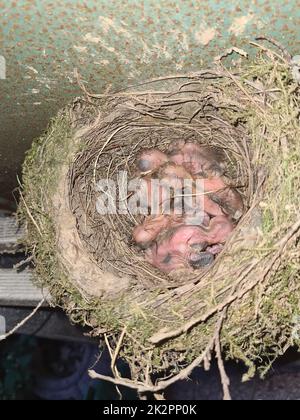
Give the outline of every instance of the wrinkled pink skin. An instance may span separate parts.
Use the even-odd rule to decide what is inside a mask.
[[[170,162],[177,164],[175,165],[183,166],[184,164],[184,157],[182,152],[180,151],[176,151],[171,154],[169,154],[169,158]]]
[[[184,146],[186,143],[186,141],[181,139],[180,140],[176,140],[170,143],[169,147],[168,148],[168,155],[169,155],[181,150]]]
[[[207,174],[211,173],[221,175],[224,173],[224,164],[221,162],[219,162],[219,158],[216,152],[212,147],[206,146],[202,146],[198,144],[190,142],[184,143],[178,143],[179,147],[176,149],[174,146],[171,150],[169,154],[169,160],[174,163],[182,166],[189,172],[194,176],[201,174]]]
[[[225,215],[224,214],[223,210],[219,204],[212,200],[212,199],[208,193],[217,191],[215,184],[211,182],[207,179],[198,179],[203,182],[200,186],[200,190],[196,190],[196,185],[194,182],[192,191],[185,191],[193,194],[193,199],[194,205],[199,212],[206,213],[212,217]],[[187,214],[190,215],[189,209],[185,209]]]
[[[220,216],[224,214],[221,208],[218,204],[211,200],[209,196],[208,195],[204,195],[203,197],[203,201],[199,202],[200,198],[198,198],[199,206],[199,208],[208,214],[213,217],[218,216]]]
[[[181,217],[179,217],[168,215],[161,215],[153,217],[149,216],[145,218],[144,222],[140,225],[136,226],[133,232],[133,238],[134,242],[142,248],[145,249],[151,245],[153,241],[155,241],[160,233],[164,230],[170,229],[183,224],[185,220]]]
[[[154,178],[158,178],[161,182],[161,186],[159,189],[159,196],[153,198],[157,198],[160,206],[160,213],[161,211],[162,206],[169,197],[166,188],[172,188],[175,190],[175,194],[183,194],[182,188],[184,179],[192,179],[190,175],[182,166],[179,166],[169,163],[162,166],[157,173],[154,174]],[[203,213],[207,213],[211,216],[220,216],[224,214],[222,209],[219,204],[215,202],[207,194],[203,194],[200,196],[195,196],[196,207]],[[151,208],[151,203],[153,202],[151,182],[151,177],[144,177],[143,179],[145,183],[141,200],[142,208]],[[214,192],[218,191],[220,187],[220,184],[217,177],[213,180],[207,179],[203,179],[203,184],[204,192]],[[191,216],[191,214],[187,209],[186,213]]]
[[[180,268],[199,268],[204,267],[212,263],[215,256],[221,252],[224,244],[230,235],[234,227],[232,223],[224,213],[234,217],[237,212],[242,213],[244,209],[241,196],[235,189],[228,186],[222,178],[224,171],[224,165],[218,162],[218,156],[214,149],[189,142],[177,141],[170,146],[168,156],[156,149],[147,149],[141,152],[137,161],[137,165],[141,173],[152,172],[144,178],[147,186],[145,196],[145,202],[148,208],[152,198],[151,177],[162,180],[164,185],[159,190],[159,198],[160,210],[158,216],[147,216],[143,223],[135,228],[133,232],[133,239],[141,248],[146,249],[146,260],[166,274]],[[196,209],[185,209],[185,215],[170,215],[162,214],[162,204],[165,200],[165,189],[170,187],[182,194],[183,179],[202,179],[205,194],[200,197],[196,196]],[[192,192],[196,191],[194,183]]]
[[[183,226],[175,227],[171,235],[148,248],[146,252],[146,260],[154,266],[164,272],[169,273],[177,269],[190,267],[199,268],[206,266],[212,263],[215,255],[221,250],[219,245],[226,242],[234,228],[234,226],[226,216],[218,216],[213,218],[207,228],[196,226]]]
[[[216,255],[222,252],[224,248],[224,245],[220,244],[215,244],[217,245],[213,245],[206,248],[206,251],[214,255]]]
[[[222,165],[219,164],[218,159],[213,148],[206,146],[201,146],[195,143],[189,142],[185,143],[184,141],[176,141],[169,150],[169,154],[168,155],[155,148],[145,149],[140,152],[136,162],[137,167],[141,173],[158,170],[157,169],[162,165],[168,162],[174,163],[177,165],[182,166],[192,175],[198,175],[202,173],[208,172],[213,168],[217,168],[221,175],[222,169]]]
[[[242,215],[244,211],[244,207],[242,197],[236,189],[230,187],[225,183],[221,177],[211,177],[213,178],[204,179],[204,191],[212,193],[210,197],[212,200],[217,202],[225,211],[229,215],[234,217],[235,215],[239,214],[238,218]]]
[[[191,176],[182,166],[178,166],[173,163],[167,163],[160,168],[154,175],[159,180],[165,191],[168,191],[171,198],[177,197],[181,197],[183,194],[184,180],[189,180],[190,182],[194,182]],[[166,193],[164,195],[168,197]],[[170,205],[172,203],[169,201]]]
[[[214,193],[216,200],[211,200],[212,197],[204,196],[204,210],[212,216],[222,215],[223,213],[220,207],[224,207],[226,213],[232,216],[243,214],[244,208],[242,198],[238,191],[226,185],[221,177],[224,172],[224,167],[223,163],[218,162],[218,156],[216,151],[212,148],[208,146],[203,146],[190,142],[185,143],[183,142],[176,142],[170,150],[169,157],[170,161],[177,165],[185,168],[194,177],[211,175],[209,178],[204,178],[204,191]]]
[[[208,227],[211,219],[208,213],[197,210],[195,211],[189,211],[185,213],[184,218],[184,224],[186,225],[199,226]]]
[[[162,165],[167,162],[168,162],[168,158],[166,154],[157,149],[153,148],[154,149],[145,149],[141,151],[136,161],[136,164],[140,172],[143,173],[151,171],[155,171],[157,169]]]
[[[177,195],[179,196],[184,194],[183,188],[184,186],[184,180],[188,180],[193,181],[193,179],[183,166],[177,165],[173,163],[168,163],[161,168],[158,172],[157,175],[160,179],[163,185],[168,188],[173,188],[176,196]],[[223,212],[219,205],[210,199],[208,195],[203,194],[203,195],[195,197],[195,205],[198,211],[205,215],[208,214],[214,216],[223,215]],[[195,209],[191,210],[185,209],[185,211],[188,216],[192,216],[195,212]],[[205,191],[205,185],[204,188]]]
[[[210,245],[220,244],[224,244],[227,240],[234,229],[234,225],[228,217],[224,215],[218,216],[211,219],[210,223],[208,228],[202,228],[202,230],[206,232],[207,236],[207,243]]]
[[[185,168],[183,166],[177,165],[173,163],[168,163],[164,165],[163,165],[157,173],[157,177],[161,180],[163,184],[169,187],[171,187],[175,189],[179,189],[183,187],[183,180],[191,180],[193,179],[189,172],[187,172]]]
[[[170,215],[147,216],[142,224],[136,226],[133,231],[132,238],[135,243],[142,248],[145,249],[152,245],[152,244],[162,232],[177,227],[181,225],[190,226],[200,225],[204,227],[208,227],[210,222],[210,217],[206,213],[195,216],[185,215],[184,216]]]

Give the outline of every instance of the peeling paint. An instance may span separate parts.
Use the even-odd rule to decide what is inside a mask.
[[[36,81],[41,84],[46,85],[44,86],[50,88],[49,85],[52,84],[56,84],[57,82],[56,80],[52,79],[49,78],[44,76],[39,76],[41,77],[36,78]]]
[[[183,66],[183,63],[176,63],[175,66],[176,70],[179,70],[177,71],[182,70]]]
[[[118,35],[122,35],[126,37],[127,38],[131,38],[134,36],[130,32],[117,23],[115,20],[110,18],[106,16],[99,16],[99,20],[101,24],[101,27],[104,33],[107,34],[112,28]]]
[[[87,52],[87,47],[85,46],[78,46],[74,45],[73,47],[76,51],[81,52]]]
[[[217,33],[216,29],[214,28],[210,28],[206,27],[208,28],[203,28],[199,30],[199,31],[195,33],[195,37],[196,41],[205,46],[209,44],[215,37]]]
[[[106,44],[104,40],[102,38],[94,36],[90,33],[88,33],[84,35],[84,40],[88,42],[93,42],[91,43],[99,44],[106,50],[113,53],[115,52],[115,48]]]
[[[84,35],[84,39],[85,41],[97,44],[101,43],[101,38],[94,36],[90,33],[88,33]]]
[[[139,70],[135,70],[129,73],[129,78],[133,80],[134,80],[139,77],[141,76],[141,72]]]
[[[142,45],[143,51],[143,53],[141,57],[141,61],[144,63],[150,63],[152,54],[152,52],[150,48],[147,44],[142,38],[140,41]],[[159,46],[158,48],[160,48]]]
[[[258,0],[251,2],[244,0],[233,0],[229,1],[215,0],[200,1],[172,0],[121,0],[117,1],[97,0],[42,0],[38,1],[28,0],[6,1],[0,0],[0,31],[1,55],[7,59],[7,79],[0,83],[2,109],[0,113],[0,155],[5,156],[0,168],[0,189],[12,190],[16,183],[16,172],[20,170],[25,151],[30,145],[33,138],[37,137],[46,127],[50,119],[58,110],[81,93],[73,73],[74,68],[78,68],[82,78],[89,90],[101,93],[110,85],[112,90],[134,83],[176,72],[181,73],[197,71],[201,66],[208,66],[213,58],[234,45],[239,46],[241,41],[248,41],[261,33],[280,40],[294,56],[300,49],[300,15],[299,0],[276,1]],[[13,147],[7,147],[7,139],[13,139]],[[249,48],[242,43],[242,47],[249,52]],[[40,106],[31,104],[40,102]],[[3,176],[6,171],[10,176]]]
[[[109,65],[110,63],[110,61],[105,59],[102,60],[93,62],[95,63],[94,64],[102,66],[102,65],[105,66]]]
[[[232,24],[229,29],[229,32],[233,33],[235,36],[239,36],[243,34],[245,31],[247,25],[251,22],[254,17],[255,16],[251,13],[248,13],[250,14],[244,16],[235,18],[232,23]]]
[[[28,66],[25,66],[26,68],[36,74],[40,73],[38,71],[38,69],[37,71],[34,67],[30,66],[26,65]]]
[[[170,31],[172,35],[173,38],[177,40],[178,44],[182,50],[187,51],[189,50],[189,46],[188,37],[187,33],[182,32],[177,29],[171,29]],[[156,36],[156,43],[158,43],[157,38],[157,34],[155,34]]]

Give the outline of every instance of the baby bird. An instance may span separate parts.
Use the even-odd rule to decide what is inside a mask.
[[[165,273],[169,273],[174,270],[181,268],[199,268],[204,267],[210,264],[214,261],[214,255],[221,250],[212,247],[215,245],[224,244],[229,237],[234,228],[233,224],[226,216],[220,216],[212,219],[208,227],[190,226],[181,225],[166,232],[165,236],[161,236],[158,241],[146,250],[146,260],[151,264]]]
[[[158,216],[150,216],[146,217],[143,223],[135,227],[133,231],[133,240],[140,248],[145,249],[149,247],[157,238],[164,230],[167,230],[183,224],[184,222],[183,218],[169,215],[160,215]]]
[[[232,187],[225,176],[225,155],[220,149],[190,141],[176,140],[170,144],[167,154],[155,148],[141,150],[135,162],[140,175],[140,186],[138,192],[139,205],[145,210],[141,214],[146,215],[143,222],[134,228],[132,238],[136,245],[145,251],[145,260],[166,274],[181,268],[198,269],[209,266],[223,249],[235,226],[233,221],[239,219],[245,210],[242,197],[236,189]]]
[[[203,179],[204,191],[209,194],[209,197],[223,209],[225,213],[237,220],[241,217],[244,211],[244,206],[242,197],[238,191],[234,188],[227,185],[223,177],[210,177],[212,178]]]
[[[208,172],[209,173],[217,175],[224,175],[225,169],[224,154],[218,149],[210,146],[202,145],[192,142],[187,142],[182,145],[182,143],[176,143],[180,145],[177,149],[173,147],[168,154],[170,161],[175,163],[175,164],[184,166],[187,171],[193,176],[201,174],[205,176]]]
[[[142,173],[153,171],[157,170],[160,166],[167,162],[168,162],[168,158],[166,154],[155,148],[150,148],[148,149],[143,149],[139,154],[136,160],[136,164],[139,171]]]

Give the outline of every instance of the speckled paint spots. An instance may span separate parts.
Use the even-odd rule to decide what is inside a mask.
[[[216,29],[214,28],[202,28],[202,29],[195,33],[195,38],[197,42],[198,42],[204,46],[208,45],[215,37],[216,35]]]
[[[74,46],[73,48],[77,51],[82,53],[86,53],[88,50],[89,49],[85,46],[81,46],[75,45]]]
[[[246,28],[246,27],[251,21],[254,17],[254,15],[253,14],[249,14],[247,15],[235,18],[232,23],[232,24],[229,29],[229,32],[233,33],[235,36],[239,36],[243,34]]]
[[[99,16],[99,20],[101,25],[102,30],[106,35],[110,30],[114,30],[117,34],[125,37],[131,39],[134,35],[130,33],[130,31],[125,28],[124,29],[125,24],[123,21],[122,24],[118,24],[115,20],[110,18],[106,16]]]
[[[30,66],[25,66],[26,68],[35,74],[38,74],[38,69],[37,71],[34,67]]]
[[[97,37],[91,34],[92,33],[88,33],[86,34],[85,34],[83,38],[84,40],[84,41],[93,43],[98,44],[101,42],[101,38],[99,37]]]
[[[120,0],[116,1],[98,0],[7,0],[0,0],[0,55],[6,59],[6,80],[0,80],[1,109],[0,116],[0,192],[12,189],[16,184],[16,173],[32,140],[45,129],[50,118],[64,105],[80,93],[74,73],[74,68],[78,69],[90,91],[101,92],[109,86],[113,89],[118,89],[126,85],[169,73],[195,71],[233,45],[248,49],[246,43],[257,35],[262,33],[278,38],[295,56],[300,50],[300,15],[299,0],[256,0],[252,2],[244,0],[176,0]]]

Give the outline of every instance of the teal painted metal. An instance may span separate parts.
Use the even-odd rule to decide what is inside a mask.
[[[16,186],[16,176],[25,153],[32,140],[44,130],[51,116],[72,98],[80,93],[74,74],[74,68],[78,68],[90,90],[100,92],[109,88],[116,89],[128,84],[169,73],[178,73],[196,70],[210,62],[213,57],[232,45],[245,46],[248,40],[262,33],[276,38],[286,46],[293,55],[299,53],[300,17],[299,0],[230,0],[173,1],[167,0],[85,0],[28,0],[0,1],[0,55],[6,59],[7,78],[0,81],[1,110],[0,115],[0,195]]]

